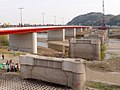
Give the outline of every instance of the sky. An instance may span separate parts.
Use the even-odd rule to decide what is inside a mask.
[[[23,9],[22,10],[22,19],[24,24],[43,24],[43,15],[44,17],[44,24],[65,24],[71,20],[75,17],[79,15],[84,14],[91,12],[102,12],[102,0],[0,0],[0,22],[1,24],[6,23],[15,24],[19,24],[21,19],[20,16],[20,9],[18,8],[25,8]],[[104,0],[105,4],[105,14],[111,14],[116,15],[120,14],[120,8],[119,3],[120,5],[120,0]],[[44,12],[44,16],[43,14]]]

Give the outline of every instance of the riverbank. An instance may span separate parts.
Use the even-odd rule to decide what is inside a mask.
[[[116,73],[112,73],[115,72],[120,72],[120,58],[114,58],[116,59],[112,59],[103,61],[88,61],[86,62],[87,68],[86,72],[87,74],[87,81],[92,81],[96,82],[94,81],[105,83],[109,83],[109,84],[112,83],[112,85],[116,85],[116,83],[114,82],[116,82],[120,83],[120,79],[119,81],[120,75]],[[12,59],[14,63],[19,63],[19,55],[25,54],[27,53],[20,52],[16,52],[15,56],[13,52],[14,51],[8,51],[8,49],[6,48],[1,48],[0,50],[0,54],[3,54],[4,52],[5,58],[3,61],[1,57],[0,58],[0,63],[4,63],[7,61],[5,60],[10,60]],[[44,50],[44,53],[41,53],[41,55],[48,56],[51,54],[51,49],[42,48],[41,46],[40,50],[42,50],[39,52],[43,52]],[[7,73],[6,70],[0,70],[0,75],[6,75],[6,73]],[[14,77],[14,72],[10,72],[10,74],[7,74],[9,76],[6,77],[12,76],[12,73]],[[18,77],[16,78],[20,77],[19,75],[17,76],[15,76],[15,78]],[[94,89],[86,89],[89,90],[96,90]],[[105,76],[107,75],[106,72],[107,74],[108,72],[109,76]],[[19,82],[21,82],[22,79],[21,78]],[[105,90],[103,89],[97,89],[100,90]],[[55,52],[53,49],[52,52]],[[109,73],[112,72],[111,75]],[[0,77],[1,79],[2,77],[0,76]],[[12,79],[11,82],[13,82]],[[108,88],[107,90],[109,90]],[[46,54],[47,53],[49,54]],[[110,82],[109,81],[110,79]]]

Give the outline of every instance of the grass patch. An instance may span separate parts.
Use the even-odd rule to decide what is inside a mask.
[[[27,54],[26,53],[26,52],[13,51],[11,50],[12,51],[8,51],[8,46],[7,48],[1,47],[0,49],[0,53],[5,54],[12,54],[16,56],[23,55]]]
[[[104,60],[106,56],[106,45],[101,45],[101,59]]]
[[[9,44],[8,40],[8,36],[6,35],[1,35],[0,38],[0,46],[8,46]]]
[[[116,85],[111,85],[99,82],[88,81],[86,84],[88,87],[95,88],[101,90],[120,90],[120,86]]]

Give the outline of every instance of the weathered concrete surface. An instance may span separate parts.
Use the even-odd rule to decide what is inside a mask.
[[[82,33],[83,32],[83,28],[76,28],[76,33]]]
[[[76,36],[76,28],[72,28],[74,29],[65,29],[65,37],[69,37],[70,39],[70,37],[75,38]]]
[[[100,40],[98,39],[70,39],[69,44],[70,44],[69,49],[69,55],[70,57],[81,58],[92,60],[101,60],[100,53]]]
[[[65,29],[61,30],[54,30],[48,31],[48,41],[65,41]]]
[[[94,34],[100,34],[104,36],[104,42],[105,44],[108,43],[108,30],[97,30],[99,31],[95,31]]]
[[[100,34],[96,34],[92,33],[94,34],[86,34],[84,35],[84,39],[99,39],[101,41],[101,45],[104,45],[105,43],[104,39],[105,41],[104,37],[105,39],[104,35]]]
[[[99,31],[95,31],[89,34],[85,34],[84,37],[86,39],[99,39],[101,41],[101,45],[103,45],[107,43],[108,41],[108,31],[106,30],[97,30]]]
[[[34,55],[36,56],[28,55],[21,55],[20,58],[21,69],[20,73],[21,77],[26,78],[30,78],[39,79],[45,81],[54,83],[64,85],[69,86],[73,88],[73,90],[85,90],[86,75],[85,72],[86,72],[85,69],[85,64],[82,59],[77,60],[75,59],[65,58],[67,59],[60,58],[46,57],[40,56]]]
[[[9,45],[11,49],[16,50],[28,52],[33,53],[37,53],[37,33],[29,33],[25,34],[15,34],[9,35]]]

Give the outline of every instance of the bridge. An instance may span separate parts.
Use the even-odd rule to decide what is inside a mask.
[[[37,32],[49,31],[48,32],[48,40],[51,41],[64,41],[66,36],[69,37],[76,37],[76,33],[79,32],[83,32],[81,31],[86,30],[90,27],[88,26],[44,26],[42,27],[19,27],[15,28],[17,27],[13,28],[1,28],[0,31],[0,35],[9,35],[9,45],[11,49],[16,50],[24,51],[26,52],[37,53]]]

